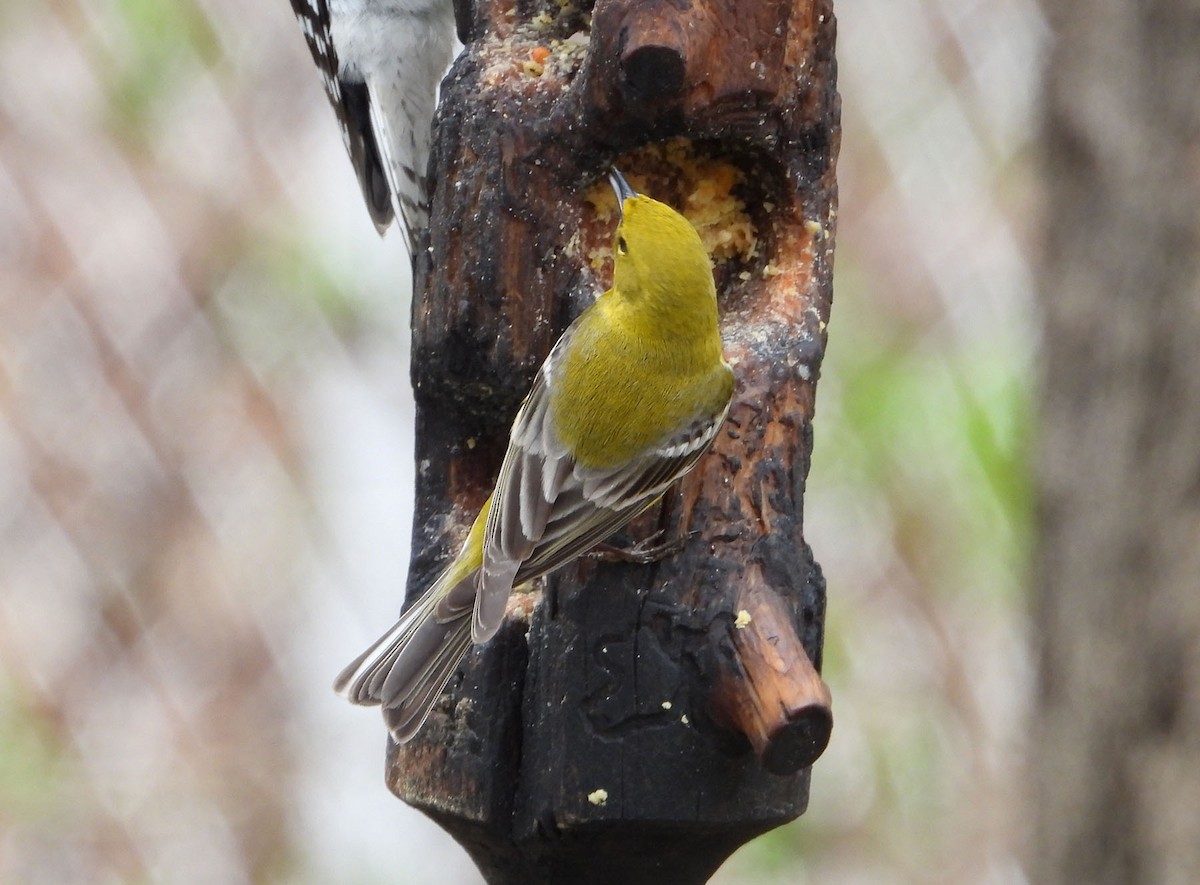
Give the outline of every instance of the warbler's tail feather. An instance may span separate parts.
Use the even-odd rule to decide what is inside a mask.
[[[402,614],[400,619],[382,636],[339,673],[334,684],[334,691],[353,703],[363,705],[376,705],[382,702],[381,690],[383,683],[397,660],[422,622],[429,618],[437,600],[430,592],[426,594]]]
[[[395,625],[345,668],[335,680],[334,690],[355,704],[383,706],[385,719],[396,740],[402,742],[412,737],[420,727],[437,697],[471,644],[470,625],[471,606],[458,604],[474,596],[474,574],[470,574],[447,591],[443,581],[439,580],[401,616]]]
[[[394,740],[401,744],[412,738],[419,730],[428,716],[433,705],[472,643],[469,617],[463,617],[454,623],[440,646],[415,678],[403,683],[403,688],[383,705],[383,714],[385,722]]]

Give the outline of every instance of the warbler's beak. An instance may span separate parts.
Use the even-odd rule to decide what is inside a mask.
[[[623,218],[623,206],[626,199],[638,196],[637,192],[633,190],[618,169],[613,165],[609,171],[608,179],[616,195],[619,209]]]

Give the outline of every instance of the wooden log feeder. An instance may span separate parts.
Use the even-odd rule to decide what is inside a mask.
[[[593,8],[576,0],[481,0],[455,7],[465,49],[444,84],[432,162],[432,228],[417,262],[412,374],[417,398],[418,485],[409,598],[427,586],[462,536],[492,486],[518,406],[559,333],[609,284],[616,205],[603,174],[615,162],[636,189],[676,207],[696,225],[713,256],[727,356],[738,379],[729,421],[701,465],[613,542],[626,547],[648,538],[679,542],[679,551],[646,565],[585,559],[512,596],[507,623],[490,643],[470,652],[415,741],[389,748],[387,780],[394,793],[441,823],[469,852],[490,883],[701,883],[744,842],[804,812],[811,765],[827,744],[832,723],[829,692],[820,678],[825,583],[802,534],[802,500],[812,446],[811,420],[830,304],[839,122],[831,0],[742,4],[727,0],[602,0]]]

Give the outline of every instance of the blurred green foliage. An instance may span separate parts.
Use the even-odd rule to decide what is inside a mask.
[[[13,693],[13,685],[5,684],[0,687],[0,761],[0,823],[43,825],[62,812],[59,802],[65,762],[57,747],[58,737],[35,708]]]
[[[106,62],[102,67],[108,99],[106,109],[110,116],[110,132],[127,137],[145,138],[160,108],[180,86],[189,83],[197,66],[213,68],[221,58],[222,52],[215,29],[201,6],[192,0],[117,0],[100,8],[107,21],[102,31],[109,39],[108,45],[93,45]]]

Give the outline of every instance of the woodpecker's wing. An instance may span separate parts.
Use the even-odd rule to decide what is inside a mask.
[[[673,482],[692,468],[714,439],[727,414],[728,404],[719,414],[699,416],[656,447],[613,469],[586,468],[577,464],[555,434],[549,419],[549,393],[546,378],[552,376],[572,334],[570,328],[555,348],[536,380],[514,423],[510,444],[496,483],[485,536],[483,561],[472,626],[473,640],[478,643],[487,640],[501,624],[511,587],[555,570],[602,541],[659,498]]]
[[[337,117],[345,144],[360,184],[369,213],[379,233],[383,234],[394,217],[392,190],[382,151],[372,119],[371,99],[367,85],[363,80],[346,77],[340,73],[340,62],[332,34],[332,24],[327,0],[291,0],[291,5],[303,31],[309,50],[321,74],[325,91]]]

